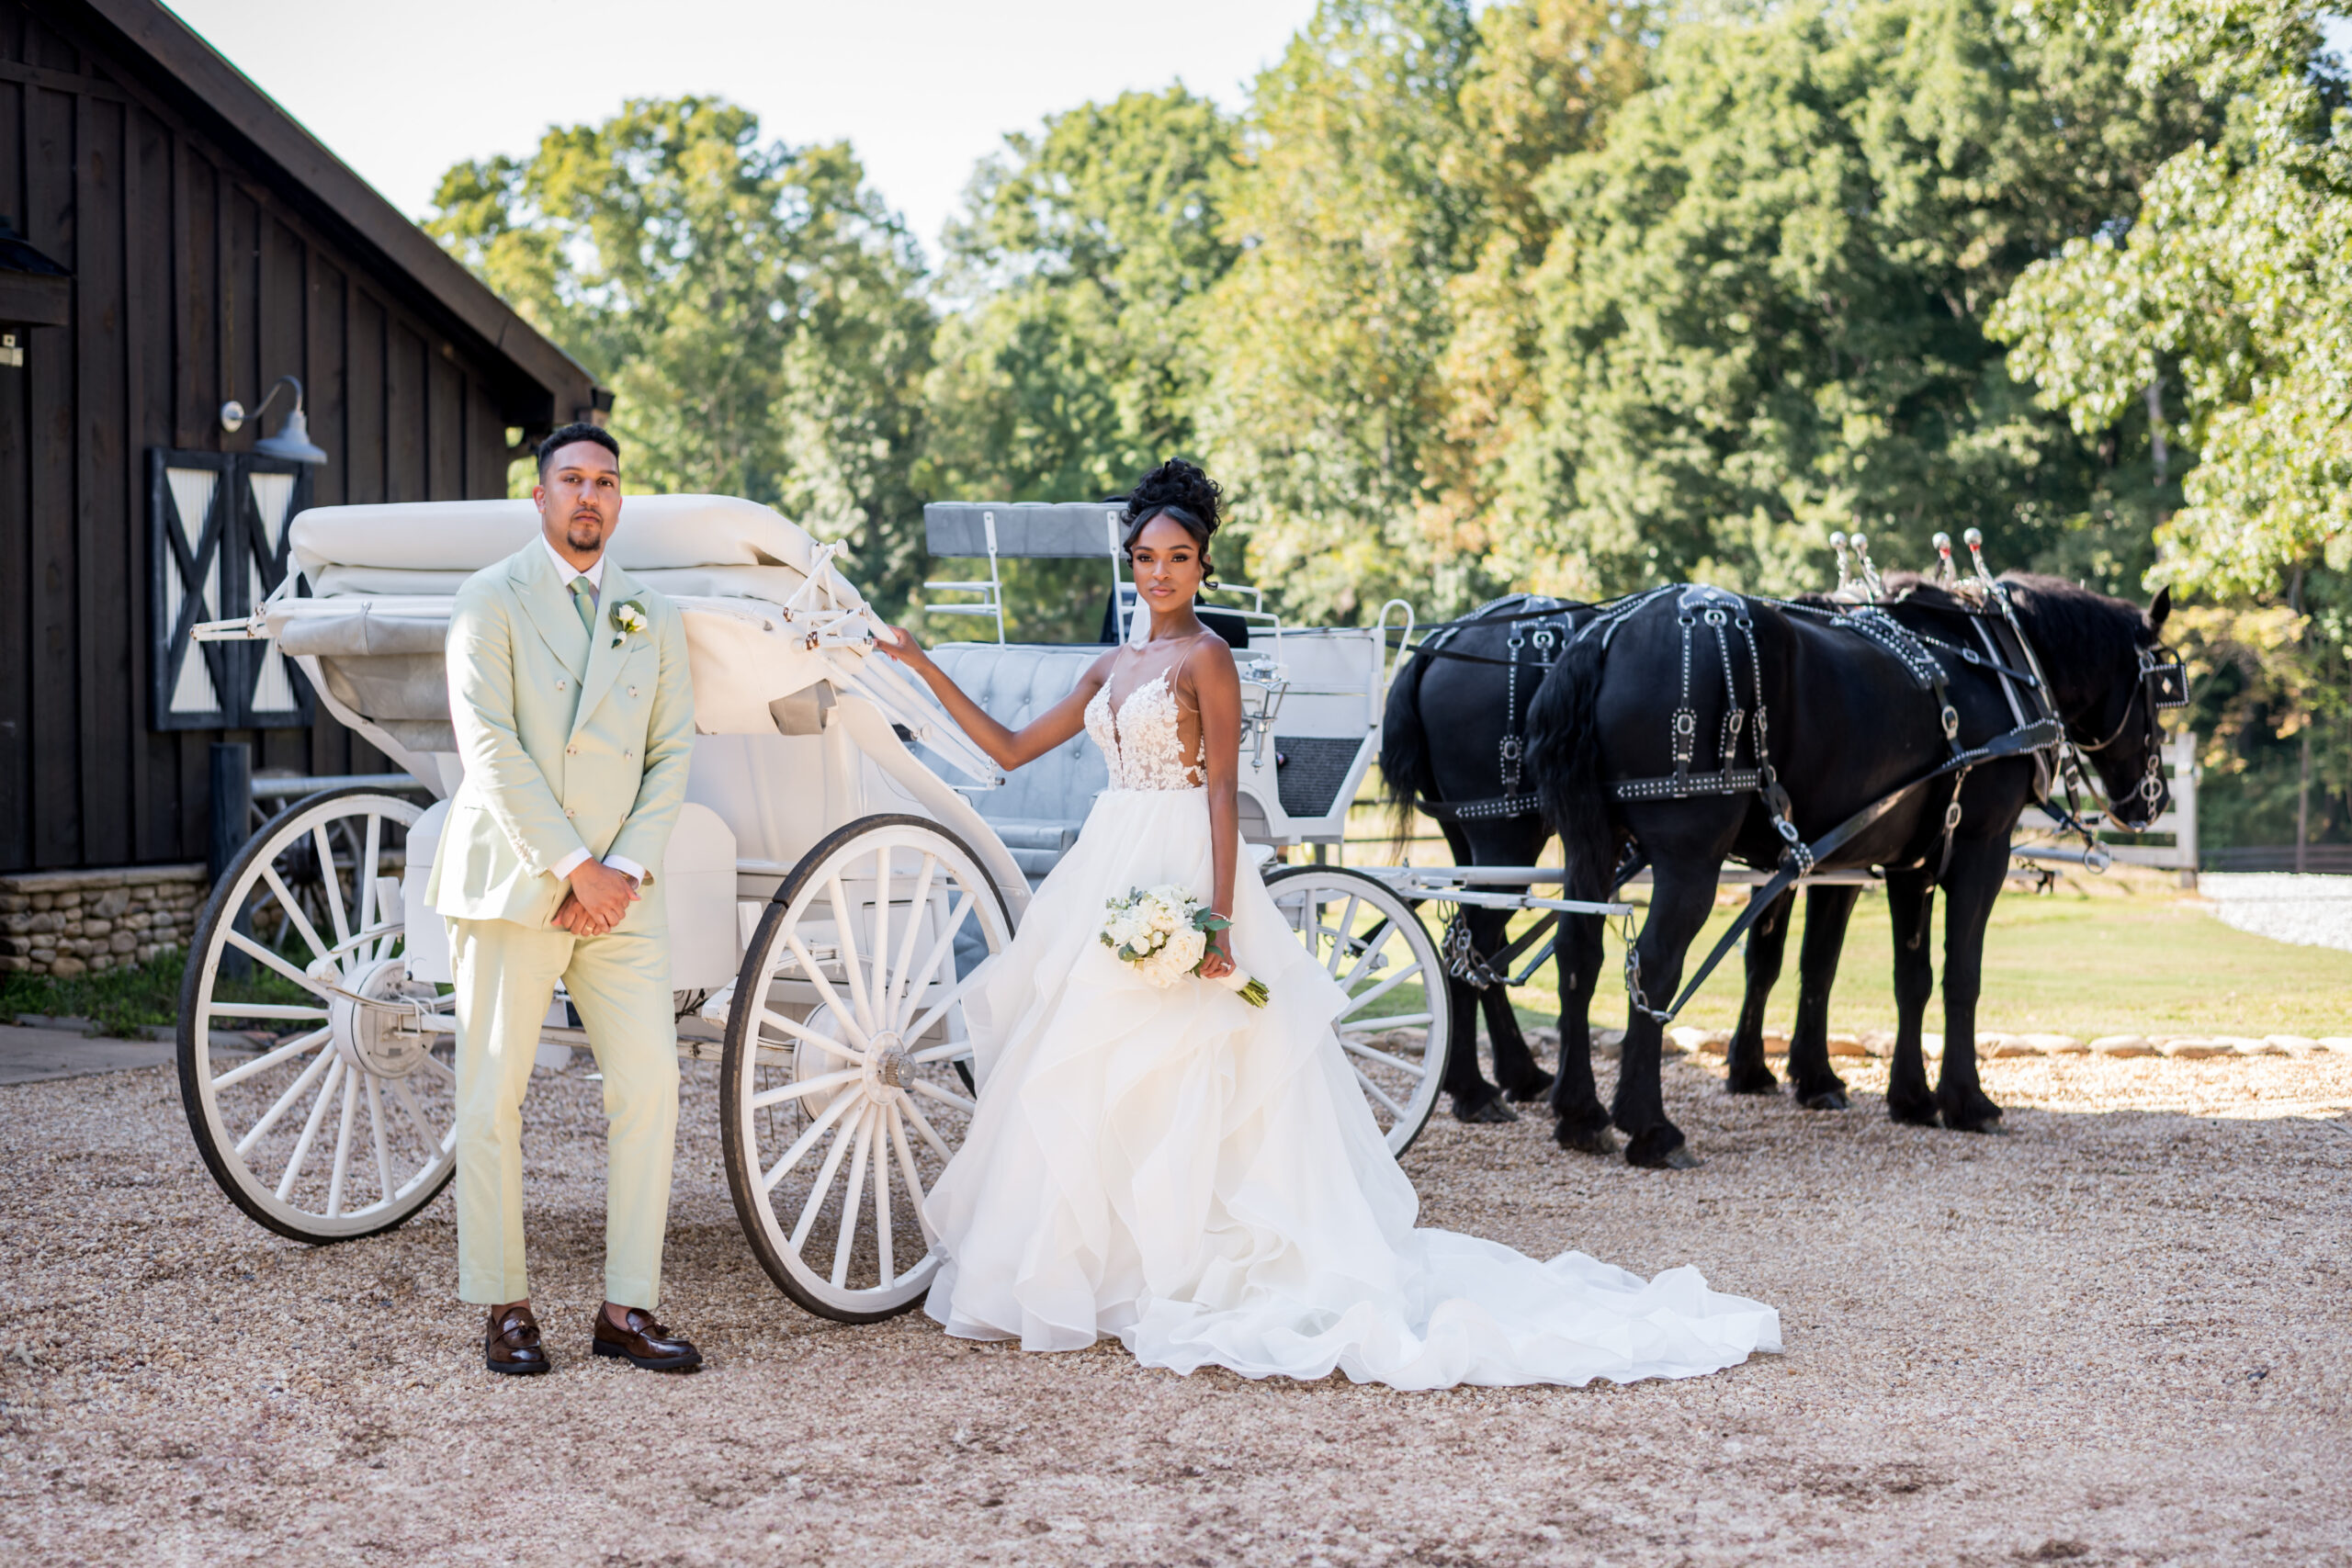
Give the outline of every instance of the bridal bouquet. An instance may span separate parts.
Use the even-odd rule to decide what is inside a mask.
[[[1196,975],[1206,955],[1209,934],[1231,926],[1230,919],[1215,913],[1182,888],[1170,885],[1148,890],[1133,889],[1126,897],[1107,901],[1108,913],[1098,939],[1153,986],[1165,988],[1186,976]],[[1237,968],[1216,980],[1254,1007],[1265,1007],[1270,994],[1264,984]]]

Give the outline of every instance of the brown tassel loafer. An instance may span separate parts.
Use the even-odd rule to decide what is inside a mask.
[[[541,1343],[540,1330],[528,1305],[514,1305],[502,1309],[493,1307],[488,1319],[485,1349],[485,1364],[492,1372],[511,1375],[535,1375],[550,1371],[552,1365]]]
[[[656,1321],[650,1312],[631,1307],[626,1314],[627,1328],[615,1326],[601,1307],[595,1313],[593,1348],[594,1356],[625,1359],[639,1369],[666,1371],[687,1371],[698,1367],[702,1359],[696,1348]]]

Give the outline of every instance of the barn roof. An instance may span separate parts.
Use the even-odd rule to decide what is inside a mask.
[[[261,172],[277,172],[276,194],[364,257],[379,261],[388,286],[405,281],[411,304],[514,374],[499,377],[508,423],[531,428],[568,422],[591,408],[609,408],[611,398],[590,373],[522,318],[179,18],[153,0],[81,0],[66,9],[82,13],[96,43],[104,40],[115,61]]]

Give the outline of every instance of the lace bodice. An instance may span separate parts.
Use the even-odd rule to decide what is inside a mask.
[[[1178,704],[1165,671],[1139,684],[1114,711],[1108,682],[1096,693],[1084,712],[1086,730],[1104,754],[1112,790],[1179,791],[1201,787],[1204,784],[1205,746],[1203,739],[1189,766],[1182,750]]]

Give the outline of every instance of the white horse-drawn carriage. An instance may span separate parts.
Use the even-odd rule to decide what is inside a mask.
[[[889,1315],[920,1301],[937,1265],[919,1204],[958,1143],[974,1105],[959,996],[973,968],[1012,940],[1033,885],[1072,841],[1106,769],[1083,736],[1009,780],[871,640],[878,624],[825,546],[767,508],[721,497],[630,498],[614,557],[684,612],[698,730],[687,798],[663,864],[682,1055],[720,1064],[724,1166],[746,1238],[773,1279],[806,1309],[851,1322]],[[538,528],[529,502],[481,502],[317,508],[292,524],[293,572],[250,620],[199,627],[201,639],[266,638],[263,660],[298,665],[329,711],[410,773],[435,805],[370,787],[336,788],[296,802],[266,826],[225,870],[193,940],[181,1004],[180,1067],[185,1104],[202,1156],[226,1193],[253,1218],[289,1237],[325,1243],[396,1226],[435,1197],[454,1171],[454,1018],[445,928],[422,897],[447,801],[460,780],[442,655],[453,595],[467,576],[520,548]],[[1377,741],[1388,666],[1381,628],[1286,629],[1260,604],[1223,621],[1244,682],[1243,835],[1257,849],[1334,841]],[[1269,870],[1273,894],[1303,940],[1351,995],[1340,1034],[1375,1116],[1400,1152],[1426,1122],[1444,1072],[1446,986],[1427,930],[1389,883],[1359,871],[1304,863]],[[1015,725],[1068,694],[1101,646],[1004,645],[996,560],[1005,554],[1109,558],[1114,635],[1128,625],[1109,508],[942,506],[928,516],[933,553],[989,558],[974,612],[997,618],[998,642],[949,644],[934,655],[994,715]],[[541,1059],[556,1066],[586,1039],[560,991],[542,1034]]]

